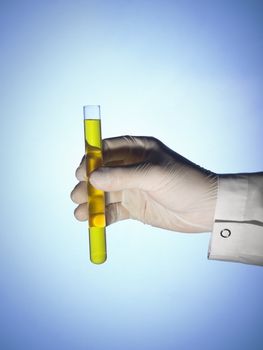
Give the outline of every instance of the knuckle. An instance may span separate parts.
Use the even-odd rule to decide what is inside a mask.
[[[74,199],[75,193],[74,195],[74,190],[70,193],[70,197],[73,202],[76,201]]]
[[[77,203],[77,190],[78,186],[77,184],[70,194],[70,196],[71,200],[75,203]]]
[[[148,142],[150,143],[151,147],[159,147],[161,145],[161,141],[158,139],[152,136],[148,137]]]
[[[78,221],[79,219],[78,208],[79,208],[78,206],[76,209],[75,207],[74,214],[75,217]]]
[[[74,215],[77,220],[80,221],[86,221],[87,219],[85,214],[83,210],[82,211],[82,207],[80,204],[74,211]]]
[[[78,180],[79,178],[79,167],[78,167],[75,172],[75,176]]]

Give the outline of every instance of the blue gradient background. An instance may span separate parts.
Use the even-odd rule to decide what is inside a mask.
[[[125,0],[101,1],[0,1],[1,147],[1,243],[0,266],[1,278],[0,349],[77,349],[97,350],[106,349],[166,349],[263,349],[262,322],[262,303],[263,271],[261,267],[206,260],[210,234],[186,235],[149,227],[133,221],[120,222],[108,228],[108,262],[100,267],[89,263],[86,223],[78,223],[73,216],[74,205],[68,195],[76,183],[74,172],[84,152],[82,109],[83,104],[101,104],[103,116],[103,137],[127,134],[156,136],[173,149],[200,165],[217,172],[250,172],[263,170],[262,148],[263,70],[263,2],[254,0],[240,1],[169,1]]]

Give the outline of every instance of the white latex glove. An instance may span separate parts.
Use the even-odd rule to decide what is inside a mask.
[[[104,166],[91,173],[89,180],[93,186],[106,191],[106,220],[108,225],[120,220],[132,218],[153,226],[180,232],[203,232],[212,230],[217,196],[217,175],[196,165],[170,149],[158,140],[152,137],[141,137],[123,136],[103,140],[103,148]],[[80,181],[71,194],[72,200],[79,205],[75,211],[75,217],[81,221],[87,220],[87,202],[85,160],[85,156],[76,172],[76,177]]]

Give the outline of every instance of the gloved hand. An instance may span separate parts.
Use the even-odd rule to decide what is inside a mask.
[[[131,218],[153,226],[180,232],[203,232],[212,230],[217,196],[217,186],[218,178],[216,174],[202,168],[173,151],[158,140],[152,137],[141,137],[123,136],[103,140],[103,148],[104,166],[94,171],[90,176],[89,180],[94,187],[106,191],[106,221],[108,225],[121,220]],[[79,205],[74,212],[76,218],[81,221],[87,220],[87,194],[85,162],[85,156],[76,172],[76,177],[80,181],[71,194],[72,200]]]

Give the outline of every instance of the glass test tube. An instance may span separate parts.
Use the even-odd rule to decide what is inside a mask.
[[[93,187],[88,180],[87,185],[87,192],[88,196],[87,201],[88,205],[89,227],[90,260],[96,264],[101,264],[107,259],[106,246],[106,236],[105,201],[105,197],[104,192]],[[83,107],[84,117],[85,148],[86,160],[86,166],[87,178],[91,172],[103,164],[102,153],[101,125],[100,114],[100,105],[88,105]]]

